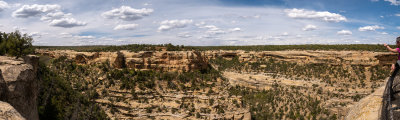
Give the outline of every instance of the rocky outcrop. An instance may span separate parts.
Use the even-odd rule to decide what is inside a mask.
[[[396,53],[384,52],[358,51],[317,51],[309,50],[297,51],[293,50],[287,51],[252,51],[234,50],[236,51],[230,50],[221,50],[217,51],[213,51],[204,51],[206,58],[211,59],[218,57],[221,57],[227,59],[231,59],[236,57],[242,62],[255,62],[261,60],[267,60],[271,58],[279,60],[301,64],[316,64],[316,65],[320,64],[341,65],[361,65],[365,66],[384,65],[389,65],[393,63],[396,59]]]
[[[124,67],[143,70],[154,69],[152,70],[169,71],[184,71],[203,70],[209,68],[208,63],[207,57],[200,52],[194,51],[149,51],[131,52],[127,51],[111,52],[80,52],[68,50],[58,50],[54,51],[44,50],[37,50],[37,52],[43,55],[47,55],[51,57],[57,58],[62,56],[66,56],[67,58],[75,60],[76,63],[81,64],[95,64],[104,62],[108,61],[110,65],[116,68],[124,68]]]
[[[20,59],[17,60],[9,57],[0,56],[0,63],[1,61],[0,68],[1,73],[0,76],[0,101],[4,101],[9,103],[11,105],[24,117],[30,120],[37,120],[38,118],[37,103],[38,85],[36,77],[36,71],[38,64],[38,57],[34,56],[25,56],[24,60]]]
[[[387,53],[385,54],[380,54],[375,56],[375,58],[379,60],[379,64],[392,64],[396,61],[397,57],[397,54],[393,53]]]
[[[124,54],[120,53],[122,52],[117,52],[117,56],[114,61],[114,64],[113,64],[115,68],[125,68],[126,67],[126,63]]]
[[[15,108],[13,107],[9,104],[5,102],[0,101],[0,119],[3,120],[25,120],[25,118],[20,115],[17,110],[13,109]]]

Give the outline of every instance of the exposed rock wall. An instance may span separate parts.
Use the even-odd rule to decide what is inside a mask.
[[[309,50],[301,51],[242,51],[244,50],[228,51],[221,50],[219,51],[205,51],[204,55],[205,54],[208,59],[210,59],[218,57],[222,57],[226,59],[231,59],[237,57],[241,61],[246,61],[253,62],[258,61],[261,59],[267,60],[270,58],[303,64],[319,64],[342,65],[357,65],[372,66],[380,64],[381,65],[388,65],[393,64],[397,57],[397,53],[383,52],[357,51],[313,51]]]
[[[37,101],[38,89],[38,85],[36,77],[36,73],[38,64],[38,57],[34,56],[28,56],[23,59],[25,60],[18,59],[18,60],[8,57],[0,56],[0,96],[0,101],[4,101],[9,103],[11,105],[24,117],[30,120],[38,120]]]
[[[207,69],[208,59],[212,59],[217,57],[221,57],[227,59],[231,59],[236,57],[241,61],[255,62],[261,60],[267,60],[270,58],[291,62],[295,62],[299,64],[319,64],[342,65],[361,65],[365,66],[386,65],[393,64],[397,56],[395,53],[383,52],[357,51],[279,51],[245,51],[241,50],[229,51],[224,50],[216,51],[204,51],[200,52],[196,51],[149,51],[131,52],[127,51],[113,52],[78,52],[70,50],[57,50],[53,51],[45,50],[37,50],[38,53],[52,57],[57,58],[61,56],[65,56],[76,61],[76,63],[87,64],[103,62],[109,61],[112,66],[119,68],[124,65],[129,68],[142,69],[151,69],[167,71],[188,71],[202,69]]]
[[[193,51],[150,51],[130,52],[126,51],[114,52],[79,52],[68,50],[59,50],[53,51],[41,50],[36,51],[42,55],[46,55],[55,58],[65,56],[70,59],[74,59],[76,63],[83,64],[93,64],[100,63],[108,61],[110,65],[116,68],[124,68],[124,67],[144,70],[149,69],[165,71],[187,71],[207,69],[208,67],[208,62],[206,57],[199,52]]]

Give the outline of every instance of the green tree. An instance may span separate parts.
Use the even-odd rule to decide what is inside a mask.
[[[15,56],[18,60],[18,58],[23,56],[34,52],[34,47],[33,49],[32,44],[33,39],[32,37],[27,35],[28,34],[22,34],[21,32],[17,31],[9,33],[1,33],[0,42],[0,55],[2,55],[6,54],[10,56]]]

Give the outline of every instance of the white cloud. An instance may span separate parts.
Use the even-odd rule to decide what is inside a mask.
[[[385,35],[389,34],[386,32],[380,32],[380,34]]]
[[[0,1],[0,11],[4,11],[2,10],[9,8],[10,7],[7,2],[3,1]]]
[[[14,26],[13,28],[14,30],[25,31],[28,29],[24,27]]]
[[[380,0],[370,0],[373,2],[378,2]]]
[[[400,16],[400,13],[396,13],[398,14],[395,14],[395,16]]]
[[[117,25],[115,28],[114,26],[114,30],[133,30],[137,28],[138,24],[123,24],[121,25]]]
[[[337,34],[340,35],[352,35],[352,32],[348,30],[340,30],[342,31],[338,31]]]
[[[116,18],[126,21],[131,21],[140,19],[144,17],[144,16],[148,16],[150,14],[155,10],[151,9],[144,8],[140,9],[135,9],[128,6],[120,6],[122,7],[118,8],[102,13],[102,16],[105,18],[111,19]]]
[[[66,14],[62,12],[52,12],[54,13],[49,13],[43,16],[42,16],[40,20],[44,21],[48,21],[48,22],[53,20],[56,19],[66,18],[71,16],[72,14],[70,13]]]
[[[224,34],[227,33],[223,30],[222,30],[214,25],[207,25],[200,28],[204,28],[209,29],[205,32],[210,35]]]
[[[60,5],[55,4],[51,5],[50,4],[42,5],[34,4],[32,5],[24,5],[20,8],[13,12],[12,15],[13,17],[26,18],[36,16],[38,16],[45,13],[60,11],[61,8]]]
[[[78,21],[73,18],[63,18],[61,19],[56,19],[50,22],[49,25],[57,27],[69,28],[73,27],[82,26],[84,26],[88,24],[85,22]]]
[[[398,0],[383,0],[391,3],[391,5],[396,5],[396,6],[400,5],[400,1]]]
[[[193,22],[192,20],[185,19],[183,20],[165,20],[160,23],[162,25],[157,29],[160,31],[167,31],[173,29],[179,28],[183,28],[190,24],[194,23]]]
[[[92,36],[88,35],[90,36],[74,36],[75,38],[80,39],[95,39],[97,37]]]
[[[61,38],[72,38],[73,36],[71,33],[63,32],[61,33],[60,34]]]
[[[181,32],[183,33],[179,33],[177,36],[181,38],[189,38],[193,36],[191,35],[187,32]]]
[[[234,32],[241,31],[241,28],[233,28],[228,30],[231,32]]]
[[[289,36],[289,33],[288,32],[284,32],[280,35],[283,36]]]
[[[284,12],[286,12],[287,16],[291,18],[308,19],[316,19],[325,21],[330,22],[336,22],[347,21],[346,17],[343,16],[339,14],[335,13],[331,13],[327,11],[320,12],[316,11],[302,9],[298,9],[295,8],[291,9],[285,9]]]
[[[316,30],[318,28],[314,25],[307,25],[301,30],[305,31],[309,31]]]
[[[32,32],[27,34],[30,35],[28,36],[39,38],[43,35],[38,32]]]
[[[65,14],[65,13],[61,11],[61,6],[56,4],[51,4],[53,5],[48,4],[44,5],[32,4],[34,5],[24,5],[20,8],[13,12],[12,15],[13,17],[22,18],[26,18],[36,16],[41,16],[40,20],[47,22],[49,22],[49,25],[52,26],[59,27],[68,28],[87,25],[87,23],[86,22],[78,21],[71,17],[72,15],[71,13]]]
[[[361,27],[360,26],[359,31],[374,31],[378,29],[383,29],[385,28],[377,25],[373,25],[375,26],[367,26]]]

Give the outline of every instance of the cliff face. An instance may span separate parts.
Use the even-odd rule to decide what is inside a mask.
[[[301,51],[246,51],[239,50],[233,51],[220,51],[205,51],[204,55],[205,54],[208,59],[212,59],[220,56],[224,58],[229,59],[236,57],[241,61],[245,61],[254,62],[258,61],[261,59],[265,59],[272,58],[289,62],[294,62],[300,64],[319,64],[342,65],[360,65],[364,66],[385,65],[389,65],[395,62],[397,55],[396,53],[382,52],[358,51],[313,51],[309,50]]]
[[[31,120],[37,120],[38,118],[37,103],[38,85],[36,77],[36,73],[38,62],[38,57],[34,56],[28,56],[24,58],[24,60],[19,59],[19,60],[14,59],[9,57],[0,56],[0,95],[0,101],[8,102],[11,105],[24,117]]]
[[[126,51],[116,52],[80,52],[69,50],[57,50],[53,51],[45,50],[38,50],[37,52],[41,54],[56,58],[61,56],[65,56],[70,59],[74,59],[76,63],[85,64],[89,64],[99,62],[104,62],[109,61],[111,65],[117,68],[120,68],[125,66],[129,68],[142,69],[152,69],[166,71],[190,71],[196,69],[206,69],[208,62],[207,60],[219,57],[230,59],[237,57],[242,62],[246,61],[249,62],[255,62],[261,60],[267,60],[271,58],[289,62],[294,62],[300,64],[319,64],[342,65],[358,65],[365,66],[386,65],[390,65],[396,60],[397,54],[394,53],[384,52],[354,51],[245,51],[241,50],[231,51],[222,50],[218,51],[205,51],[201,52],[193,51],[150,51],[130,52]]]
[[[57,50],[55,51],[41,50],[36,51],[41,54],[56,58],[63,56],[66,56],[67,58],[75,60],[76,63],[83,64],[92,64],[104,62],[108,61],[110,65],[116,68],[123,68],[123,67],[139,69],[150,69],[164,71],[187,71],[207,69],[208,65],[206,58],[199,52],[193,51],[141,51],[136,53],[134,52],[123,51],[119,52],[79,52],[68,50]]]

